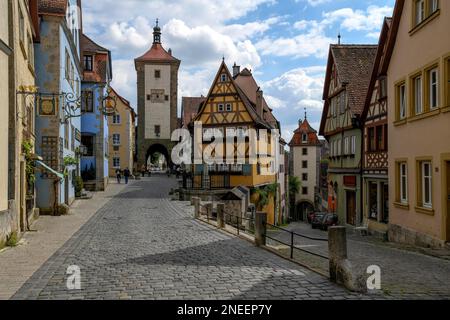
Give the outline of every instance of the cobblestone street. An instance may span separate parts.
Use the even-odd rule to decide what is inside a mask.
[[[170,201],[167,197],[169,189],[177,182],[173,179],[156,176],[135,182],[114,197],[102,208],[18,290],[12,299],[360,299],[378,297],[353,294],[329,282],[326,278],[256,247],[245,241],[215,230],[194,220],[191,208],[184,203]],[[75,264],[81,268],[81,290],[69,291],[66,286],[67,267]]]
[[[365,273],[368,266],[375,265],[380,266],[382,273],[382,289],[386,295],[393,298],[410,299],[450,299],[450,260],[442,258],[437,258],[417,252],[418,248],[412,248],[397,244],[382,241],[373,237],[364,237],[348,232],[348,255],[357,273]],[[328,243],[311,240],[299,237],[295,237],[296,246],[307,251],[324,255],[328,255]],[[314,238],[327,238],[327,233],[320,230],[313,230],[310,225],[302,223],[293,223],[286,229]],[[296,258],[306,265],[311,266],[324,272],[328,272],[327,262],[323,259],[317,258],[307,253],[296,252]],[[268,235],[286,243],[290,243],[290,235],[284,232],[272,231]],[[274,240],[269,243],[277,245]],[[447,250],[439,250],[444,254]]]

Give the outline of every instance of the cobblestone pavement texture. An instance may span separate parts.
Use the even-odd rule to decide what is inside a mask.
[[[49,216],[41,216],[30,228],[35,231],[26,233],[20,241],[18,246],[13,248],[6,248],[0,251],[0,300],[5,300],[10,298],[47,260],[71,238],[91,217],[117,194],[125,188],[125,185],[118,185],[113,181],[109,186],[106,192],[96,192],[91,200],[76,201],[72,206],[69,215],[57,217]]]
[[[332,283],[326,278],[242,240],[214,229],[193,219],[192,208],[185,203],[170,201],[167,196],[169,190],[177,181],[161,176],[154,176],[134,183],[115,196],[107,203],[19,289],[12,299],[160,299],[181,300],[204,299],[208,300],[223,299],[337,299],[383,299],[382,295],[359,295],[348,291]],[[81,270],[81,290],[69,291],[66,286],[67,278],[67,267],[77,265]]]
[[[364,237],[350,233],[348,233],[348,256],[356,271],[360,273],[365,273],[368,266],[375,265],[381,267],[382,291],[389,297],[403,299],[450,299],[450,260],[442,259],[416,252],[411,248],[396,244],[389,243],[373,237]],[[302,249],[313,252],[328,255],[328,243],[310,240],[295,236],[295,245]],[[303,223],[292,223],[287,229],[303,235],[315,238],[327,238],[327,233],[320,230],[312,230],[311,226]],[[305,253],[296,250],[296,255],[301,259],[302,263],[321,269],[327,266],[322,260]],[[290,235],[284,232],[276,231],[270,231],[269,236],[290,244]],[[270,244],[277,244],[273,240]]]

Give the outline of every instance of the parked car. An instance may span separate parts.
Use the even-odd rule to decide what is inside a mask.
[[[338,217],[336,214],[332,213],[328,213],[323,217],[321,227],[319,227],[323,230],[327,231],[329,227],[336,226],[338,225]]]
[[[311,219],[311,224],[313,229],[321,228],[324,217],[328,214],[324,212],[320,213],[314,213]]]

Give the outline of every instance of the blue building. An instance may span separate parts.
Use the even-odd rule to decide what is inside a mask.
[[[82,70],[80,60],[80,37],[81,9],[77,0],[69,0],[67,1],[39,1],[38,11],[39,15],[40,41],[35,47],[36,82],[40,93],[38,101],[36,117],[36,153],[42,157],[43,165],[36,178],[36,204],[42,214],[58,214],[65,203],[68,207],[75,199],[75,180],[79,172],[79,164],[77,164],[77,155],[81,141],[81,121],[79,104],[81,91],[81,84]]]
[[[83,70],[82,95],[81,139],[82,141],[81,174],[84,184],[85,189],[93,191],[104,191],[108,183],[109,169],[109,148],[108,141],[109,133],[107,116],[104,113],[104,97],[108,97],[108,92],[109,84],[112,78],[111,54],[109,50],[102,47],[97,44],[82,33],[81,38],[82,66]]]

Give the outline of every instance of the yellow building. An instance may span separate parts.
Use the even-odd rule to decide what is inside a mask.
[[[245,133],[249,129],[268,129],[267,148],[273,157],[280,154],[279,150],[270,151],[272,147],[271,138],[271,129],[279,129],[278,123],[267,104],[260,89],[248,68],[241,71],[238,66],[234,66],[232,76],[224,61],[222,62],[209,93],[196,116],[191,123],[191,128],[195,122],[201,122],[203,130],[212,129],[219,129],[224,135],[227,129],[235,129],[238,136]],[[251,201],[258,204],[258,190],[277,183],[277,174],[264,174],[264,169],[268,169],[274,164],[250,164],[248,160],[250,149],[256,146],[250,146],[247,139],[245,154],[246,164],[234,164],[194,165],[194,187],[202,187],[208,189],[230,189],[240,186],[244,186],[253,190]],[[275,201],[278,192],[270,192],[268,206],[257,208],[268,213],[268,223],[275,224],[275,212],[276,208]],[[226,146],[222,154],[227,155]],[[260,141],[260,146],[264,147],[264,142]],[[231,148],[238,149],[234,143]],[[204,149],[209,145],[205,142]]]
[[[134,171],[134,159],[136,148],[135,137],[136,114],[128,101],[121,96],[113,89],[111,89],[110,95],[117,100],[117,114],[108,118],[109,132],[109,173],[110,177],[114,177],[117,169],[123,170],[127,168],[132,172]]]
[[[0,151],[2,155],[0,162],[0,170],[2,178],[0,185],[0,246],[14,231],[19,236],[27,230],[35,217],[34,184],[31,177],[35,175],[32,170],[28,176],[26,171],[27,165],[26,153],[30,161],[33,156],[35,143],[34,128],[35,109],[33,92],[35,88],[34,43],[38,38],[35,27],[37,27],[37,1],[8,1],[2,0],[0,4],[1,18],[1,57],[0,68],[2,73],[9,73],[2,76],[0,92],[2,104],[0,116],[0,121],[4,122],[0,127]],[[9,87],[9,97],[3,95]],[[5,54],[9,56],[5,61]],[[29,91],[29,95],[24,93]]]
[[[441,246],[450,240],[450,84],[450,0],[423,0],[411,1],[397,0],[394,12],[392,27],[393,33],[387,51],[391,53],[389,66],[387,70],[388,87],[389,151],[390,217],[389,236],[391,240],[426,246]]]

